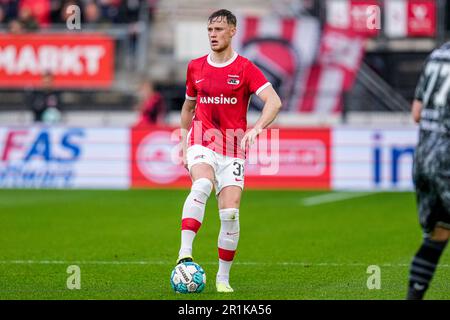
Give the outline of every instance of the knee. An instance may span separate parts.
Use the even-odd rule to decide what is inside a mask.
[[[239,237],[240,228],[239,217],[239,210],[235,208],[228,208],[219,210],[220,219],[221,221],[221,237],[223,241],[227,242],[231,241],[231,243],[236,244]],[[223,243],[225,247],[227,246]]]
[[[212,181],[206,178],[200,178],[196,180],[195,180],[193,184],[192,183],[191,191],[194,192],[198,192],[205,196],[207,198],[209,197],[213,187]]]
[[[232,261],[236,250],[238,245],[240,233],[239,218],[239,210],[234,208],[227,209],[222,209],[219,211],[221,222],[221,227],[218,240],[219,254],[219,258],[226,261]]]
[[[235,208],[226,208],[228,209],[223,209],[219,210],[220,220],[222,221],[226,221],[230,222],[235,221],[239,221],[239,210]]]

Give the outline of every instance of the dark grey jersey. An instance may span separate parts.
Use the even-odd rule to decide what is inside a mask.
[[[439,162],[440,165],[436,164],[435,170],[444,165],[450,164],[450,61],[450,42],[432,52],[425,63],[424,68],[415,92],[415,99],[421,101],[423,105],[421,113],[419,142],[417,150],[417,162]]]
[[[422,101],[419,142],[415,152],[413,176],[416,190],[420,222],[427,237],[438,226],[450,228],[450,94],[450,42],[431,53],[426,62],[416,90],[415,99]]]

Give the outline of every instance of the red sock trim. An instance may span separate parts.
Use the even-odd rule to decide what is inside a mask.
[[[224,249],[219,247],[218,250],[219,254],[219,258],[222,260],[227,261],[233,261],[236,250],[230,250]]]
[[[192,218],[184,218],[186,219],[182,219],[182,223],[181,228],[183,230],[189,230],[194,232],[197,233],[202,223],[197,220]]]

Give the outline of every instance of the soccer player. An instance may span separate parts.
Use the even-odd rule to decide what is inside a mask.
[[[435,272],[439,260],[447,244],[450,234],[450,98],[449,94],[450,88],[450,42],[431,52],[426,62],[416,90],[415,98],[413,102],[412,111],[413,118],[420,126],[419,140],[415,154],[413,175],[416,191],[416,196],[420,222],[424,233],[423,241],[410,266],[409,286],[407,299],[422,300]]]
[[[230,269],[235,255],[239,238],[239,210],[241,195],[244,185],[244,165],[246,148],[252,144],[260,133],[274,121],[281,107],[281,100],[261,71],[250,61],[234,51],[231,43],[236,31],[236,18],[230,11],[222,9],[213,13],[208,19],[207,28],[211,52],[207,55],[191,61],[187,67],[186,96],[181,113],[181,127],[185,133],[190,130],[182,140],[184,163],[190,174],[193,184],[183,207],[182,216],[181,246],[177,263],[192,261],[192,248],[194,239],[202,223],[206,204],[214,185],[218,202],[221,225],[218,240],[219,267],[216,279],[217,292],[234,292],[229,282]],[[257,94],[265,104],[262,113],[252,129],[246,132],[247,126],[246,114],[251,94]],[[240,133],[230,138],[229,131]]]

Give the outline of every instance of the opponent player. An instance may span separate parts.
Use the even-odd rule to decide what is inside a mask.
[[[450,42],[435,50],[434,50],[428,58],[417,87],[412,109],[414,120],[420,124],[420,134],[414,161],[414,178],[420,222],[424,232],[423,242],[411,264],[407,299],[422,299],[432,279],[441,256],[447,244],[450,234],[450,95]]]
[[[186,86],[186,98],[181,110],[181,129],[190,130],[183,140],[184,161],[193,182],[190,193],[183,206],[182,219],[181,246],[177,263],[192,261],[192,249],[193,241],[202,223],[206,204],[214,185],[218,202],[221,225],[218,241],[219,266],[216,281],[217,292],[234,292],[229,283],[230,269],[235,255],[239,238],[239,210],[241,195],[244,185],[244,164],[246,147],[252,144],[263,129],[273,122],[281,107],[280,98],[262,73],[252,62],[241,56],[232,49],[231,41],[236,32],[236,18],[230,11],[222,9],[213,13],[208,19],[207,27],[211,53],[192,61],[188,64]],[[246,115],[250,97],[254,93],[264,101],[264,107],[261,115],[253,128],[246,133],[247,125]],[[227,135],[231,131],[242,135],[236,134],[236,139]]]

